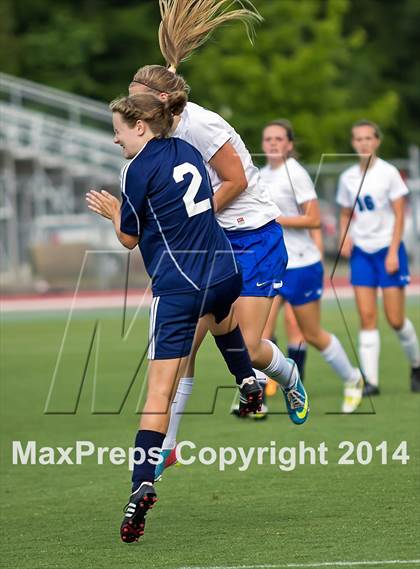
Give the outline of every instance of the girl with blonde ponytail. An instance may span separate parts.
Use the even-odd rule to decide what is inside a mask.
[[[240,297],[235,304],[235,311],[254,367],[261,371],[260,377],[265,379],[265,374],[277,381],[282,387],[289,416],[295,424],[303,423],[309,414],[308,399],[294,362],[286,358],[275,344],[261,338],[274,297],[278,295],[287,263],[287,256],[281,226],[275,221],[280,213],[267,192],[259,183],[259,173],[238,133],[221,116],[189,101],[182,113],[175,116],[171,134],[190,143],[201,152],[214,190],[214,205],[217,219],[229,239],[243,273],[243,286]],[[188,94],[189,88],[185,80],[176,73],[180,63],[192,55],[195,49],[204,43],[219,25],[239,19],[246,25],[248,36],[252,39],[253,25],[263,20],[251,2],[230,0],[160,0],[161,22],[159,30],[159,45],[167,66],[149,65],[140,68],[134,76],[129,88],[130,93],[153,92],[164,100],[171,92],[181,90]],[[174,400],[170,424],[163,447],[165,458],[176,445],[176,435],[182,413],[192,388],[194,369],[194,357],[206,333],[205,322],[199,322],[191,357]],[[159,476],[163,465],[159,465],[156,472]]]

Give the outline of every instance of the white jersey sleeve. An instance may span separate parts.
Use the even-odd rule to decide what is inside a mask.
[[[408,189],[396,167],[392,165],[390,165],[389,195],[390,200],[394,201],[398,199],[403,196],[408,194]]]
[[[296,202],[300,205],[308,201],[311,201],[317,199],[317,195],[315,191],[313,183],[307,171],[293,158],[289,158],[286,162],[285,165],[290,184],[293,191]]]
[[[354,204],[354,200],[352,203],[352,197],[349,192],[346,183],[344,174],[341,174],[339,178],[338,187],[336,198],[337,203],[342,207],[347,208],[353,208]]]
[[[199,113],[194,113],[194,127],[188,129],[189,141],[195,147],[200,150],[205,162],[209,162],[214,155],[225,143],[229,141],[231,137],[229,132],[225,129],[218,119],[218,115],[206,109],[201,108]],[[178,136],[175,132],[174,136]]]

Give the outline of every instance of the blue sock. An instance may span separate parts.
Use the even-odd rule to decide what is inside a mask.
[[[244,378],[255,377],[255,373],[253,370],[251,361],[241,332],[238,325],[235,329],[228,333],[223,335],[214,336],[215,341],[227,365],[230,372],[235,376],[236,382],[239,386]]]
[[[305,366],[307,351],[307,344],[300,344],[298,345],[288,345],[287,349],[288,353],[288,357],[294,360],[297,366],[300,376],[302,383],[304,380],[305,370]]]
[[[156,464],[149,462],[151,458],[156,463],[156,459],[160,454],[163,442],[165,438],[165,434],[156,431],[146,430],[138,430],[135,441],[135,447],[140,448],[144,450],[145,460],[140,464],[134,464],[134,467],[132,477],[132,491],[136,490],[143,481],[154,482]],[[140,461],[143,455],[137,449],[134,454],[134,461]],[[151,449],[158,449],[157,452],[150,453]]]

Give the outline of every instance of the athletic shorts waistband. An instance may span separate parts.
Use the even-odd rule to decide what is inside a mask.
[[[224,230],[225,234],[229,237],[240,237],[245,235],[249,235],[256,234],[263,232],[272,227],[278,226],[281,230],[281,224],[277,223],[275,219],[260,227],[255,229],[243,230]]]

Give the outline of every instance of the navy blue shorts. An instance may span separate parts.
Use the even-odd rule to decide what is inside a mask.
[[[318,262],[304,267],[289,269],[286,270],[283,287],[279,291],[282,297],[293,306],[301,305],[318,300],[322,296],[323,290],[323,282],[324,270],[321,262]]]
[[[225,319],[229,314],[232,305],[239,295],[242,287],[242,277],[240,272],[231,277],[203,291],[194,292],[187,294],[172,294],[154,297],[150,309],[149,342],[148,359],[153,360],[158,359],[174,359],[184,357],[190,354],[197,323],[200,317],[210,313],[214,315],[217,323]]]
[[[251,297],[272,297],[278,295],[282,284],[288,260],[288,256],[284,242],[282,228],[277,222],[273,221],[258,229],[245,231],[225,231],[232,246],[236,259],[242,270],[243,276],[243,285],[240,296]]]
[[[392,287],[403,287],[409,284],[410,280],[407,255],[404,244],[402,242],[398,251],[399,263],[399,271],[393,274],[388,274],[385,268],[385,260],[389,247],[384,248],[374,253],[368,253],[356,246],[353,247],[352,253],[350,258],[351,282],[353,286],[379,287],[383,288]]]

